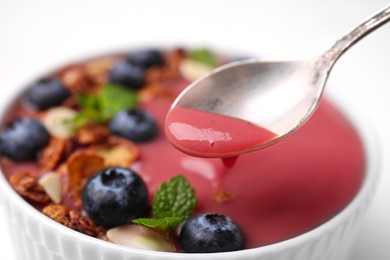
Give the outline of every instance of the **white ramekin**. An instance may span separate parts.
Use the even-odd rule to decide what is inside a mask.
[[[134,260],[138,259],[163,260],[177,259],[190,260],[224,260],[228,259],[241,260],[255,259],[260,260],[346,260],[354,240],[354,235],[358,229],[359,225],[374,194],[380,171],[381,161],[381,155],[380,146],[375,132],[368,116],[361,109],[361,105],[353,105],[350,100],[337,98],[336,103],[355,127],[360,135],[363,142],[366,154],[367,165],[365,178],[362,187],[356,196],[341,212],[325,223],[310,231],[294,238],[274,244],[258,248],[226,253],[202,254],[193,254],[158,252],[124,247],[90,237],[67,228],[46,217],[15,193],[3,175],[0,173],[0,203],[4,208],[7,223],[11,234],[17,260]],[[7,94],[0,103],[0,118],[3,118],[9,106],[27,84],[34,81],[37,77],[30,77],[19,85],[12,89],[8,89]]]

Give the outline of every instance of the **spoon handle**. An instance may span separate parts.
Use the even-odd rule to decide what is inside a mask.
[[[333,65],[340,56],[352,46],[371,32],[378,28],[382,25],[386,23],[390,20],[390,5],[389,5],[366,20],[355,28],[350,32],[336,42],[329,50],[324,53],[322,57],[326,60],[329,66],[332,67]]]

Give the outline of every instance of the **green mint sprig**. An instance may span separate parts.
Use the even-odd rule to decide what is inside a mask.
[[[157,228],[162,230],[173,229],[177,227],[182,222],[192,215],[192,213],[196,205],[197,201],[194,188],[191,187],[187,179],[183,175],[179,175],[172,178],[166,182],[162,183],[159,189],[155,194],[152,206],[152,212],[153,218],[142,218],[134,219],[133,223],[142,225],[153,228]]]
[[[214,68],[215,67],[217,67],[218,63],[218,59],[216,55],[211,51],[209,49],[203,48],[198,48],[200,49],[195,49],[191,51],[190,52],[189,50],[188,57],[193,60],[204,64]]]
[[[104,123],[113,117],[119,111],[124,109],[128,109],[136,106],[138,102],[138,97],[136,92],[121,86],[113,84],[105,84],[102,88],[97,94],[93,95],[89,95],[81,94],[76,96],[78,102],[81,108],[81,110],[69,123],[76,128],[81,127],[87,122],[92,121],[100,123]]]

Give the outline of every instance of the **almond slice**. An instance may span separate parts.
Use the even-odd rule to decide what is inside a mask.
[[[45,126],[51,135],[56,136],[62,138],[68,138],[73,134],[73,130],[71,126],[65,122],[72,119],[77,115],[76,111],[66,107],[56,107],[58,108],[53,108],[48,110],[43,116],[43,117],[42,121]]]
[[[192,81],[196,80],[212,71],[213,69],[212,67],[202,63],[192,60],[188,59],[184,59],[181,63],[179,68],[181,73],[186,80]]]
[[[49,197],[54,203],[58,204],[61,202],[62,198],[62,186],[61,179],[60,175],[54,172],[49,172],[44,175],[39,179],[38,183],[44,190]]]
[[[122,226],[113,228],[107,231],[106,235],[109,240],[113,243],[129,247],[159,251],[174,252],[176,249],[174,243],[166,238],[163,233],[157,231],[140,225],[129,224]]]

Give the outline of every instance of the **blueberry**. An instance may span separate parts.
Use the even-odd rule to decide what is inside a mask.
[[[225,252],[239,250],[243,249],[243,236],[238,226],[229,217],[215,213],[208,213],[206,214],[196,215],[187,220],[182,227],[178,239],[179,244],[184,251],[190,253],[202,253]]]
[[[109,128],[112,134],[117,135],[136,142],[145,142],[150,140],[157,136],[158,132],[158,127],[155,120],[151,114],[138,108],[134,108],[127,110],[123,110],[119,112],[113,117],[109,123]]]
[[[119,167],[111,167],[97,173],[88,180],[83,189],[82,194],[82,201],[84,209],[92,220],[98,225],[109,228],[130,223],[132,219],[142,217],[146,215],[147,211],[148,192],[145,183],[139,175],[131,169]]]
[[[144,50],[140,50],[132,53],[128,56],[127,60],[132,64],[142,67],[146,69],[153,66],[160,66],[164,64],[164,57],[162,53],[160,51],[152,49],[146,49]]]
[[[55,79],[43,79],[34,84],[27,92],[25,96],[26,100],[36,108],[36,109],[41,110],[47,109],[54,106],[60,105],[64,101],[70,96],[70,91],[59,81]]]
[[[0,154],[6,156],[15,161],[25,161],[34,160],[38,151],[45,146],[46,146],[50,139],[50,135],[44,126],[38,121],[34,119],[30,118],[19,118],[21,119],[16,119],[8,124],[0,133]]]
[[[134,90],[138,90],[144,86],[146,79],[146,74],[144,68],[133,64],[124,59],[121,59],[115,63],[109,72],[109,81],[112,83],[119,84]]]

